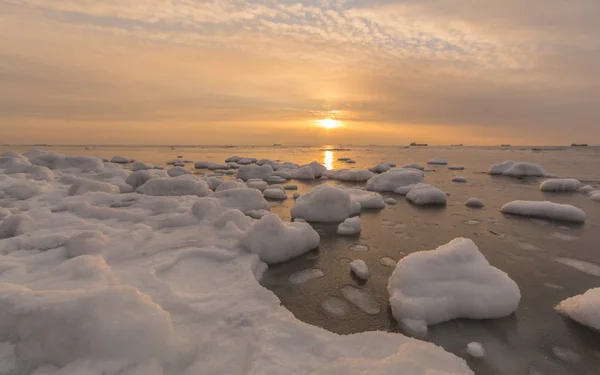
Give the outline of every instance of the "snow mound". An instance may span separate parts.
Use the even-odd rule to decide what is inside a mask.
[[[273,200],[285,200],[287,199],[287,195],[284,189],[276,187],[272,187],[264,190],[263,195],[265,198]]]
[[[507,203],[501,208],[501,212],[509,214],[540,218],[545,219],[580,223],[585,222],[585,213],[580,209],[571,205],[561,204],[545,201],[526,201],[518,200]]]
[[[392,169],[386,172],[371,178],[366,185],[366,189],[370,191],[385,192],[394,192],[399,188],[421,183],[424,179],[424,174],[422,171],[411,169],[405,169],[402,168],[398,169]]]
[[[397,204],[397,200],[393,198],[387,198],[386,200],[385,198],[385,203],[389,205],[393,205]]]
[[[0,225],[0,239],[9,238],[22,235],[32,231],[36,228],[36,223],[29,215],[25,214],[16,214],[10,216],[6,219]]]
[[[543,177],[547,174],[540,165],[532,163],[522,162],[506,161],[502,163],[494,164],[487,170],[490,175],[501,175],[518,178],[525,177]]]
[[[410,190],[406,196],[407,200],[416,205],[445,205],[447,200],[447,196],[444,192],[433,186],[428,184],[417,184]]]
[[[460,165],[451,165],[453,166],[448,166],[448,170],[464,170],[465,168],[464,166]]]
[[[597,191],[594,191],[589,194],[589,198],[592,200],[596,201],[600,201],[600,190],[595,190]]]
[[[313,169],[309,166],[306,166],[290,171],[290,176],[292,179],[301,180],[314,180],[315,178],[315,174]]]
[[[481,199],[472,197],[473,198],[469,198],[464,204],[465,206],[473,208],[483,208],[485,205],[483,201]]]
[[[386,172],[392,168],[393,167],[386,163],[380,163],[382,164],[378,164],[371,168],[370,169],[371,172],[378,173],[382,173]]]
[[[89,192],[102,192],[112,194],[119,194],[121,189],[117,186],[109,183],[97,181],[86,179],[78,179],[70,188],[68,192],[69,196],[80,195],[85,194]]]
[[[284,224],[276,214],[269,214],[264,216],[255,224],[250,229],[243,238],[241,242],[244,247],[250,252],[258,255],[261,260],[267,263],[271,264],[284,262],[319,247],[320,238],[317,232],[307,223],[295,222]]]
[[[287,182],[287,180],[286,179],[279,176],[273,175],[267,179],[268,184],[269,183],[280,184]],[[276,171],[275,173],[277,173]]]
[[[166,178],[156,178],[148,181],[135,190],[139,193],[154,196],[183,196],[190,195],[202,197],[209,194],[210,190],[206,182],[199,180]]]
[[[217,192],[212,195],[212,197],[219,199],[221,206],[228,208],[237,209],[247,214],[249,211],[264,210],[269,211],[269,205],[259,190],[248,188],[242,188],[240,189],[231,189]]]
[[[327,171],[327,168],[321,164],[315,161],[314,161],[307,165],[307,166],[311,167],[312,171],[313,170],[315,178],[319,178],[323,176]]]
[[[406,169],[416,169],[424,171],[423,170],[426,168],[420,164],[412,163],[411,164],[407,164],[401,167],[401,168]]]
[[[129,159],[121,156],[115,156],[111,159],[111,163],[124,164],[132,162],[133,161]]]
[[[581,185],[580,181],[575,179],[550,179],[543,182],[540,186],[540,191],[551,192],[570,192],[575,191],[579,189]]]
[[[265,181],[259,180],[261,181],[251,181],[247,182],[247,186],[250,188],[256,189],[262,191],[268,188],[269,184]]]
[[[167,172],[168,176],[173,177],[179,177],[177,176],[192,174],[192,172],[183,167],[179,166],[177,166],[167,170]]]
[[[349,218],[340,224],[337,229],[337,234],[347,236],[359,234],[361,231],[361,224],[360,217],[356,216],[358,217]]]
[[[14,198],[18,200],[26,200],[31,198],[42,193],[43,189],[39,186],[32,182],[27,181],[15,181],[8,184],[0,187],[0,192],[2,192],[6,195],[10,197]],[[0,193],[0,197],[2,196]]]
[[[215,190],[217,192],[226,190],[242,188],[242,189],[248,187],[242,182],[241,182],[234,180],[229,180],[221,183],[218,186]]]
[[[99,231],[85,231],[68,239],[64,244],[67,256],[73,258],[82,255],[96,255],[102,252],[107,247],[111,239],[101,232]]]
[[[559,303],[555,308],[559,313],[568,317],[581,324],[591,328],[597,331],[600,331],[600,288],[594,288],[586,291],[585,293],[568,298]]]
[[[125,179],[125,183],[129,185],[134,190],[143,185],[148,181],[154,178],[167,177],[163,171],[147,170],[139,170],[132,173]]]
[[[153,169],[153,166],[144,162],[136,161],[131,165],[131,169],[133,172],[142,170],[146,170]]]
[[[206,161],[196,161],[194,165],[195,169],[208,169],[208,168],[211,164],[210,162]]]
[[[366,280],[370,277],[370,273],[368,267],[364,261],[359,259],[350,262],[350,267],[352,272],[358,277],[364,280]]]
[[[467,349],[466,350],[469,355],[475,358],[483,358],[485,355],[485,351],[481,343],[477,342],[472,342],[467,345]]]
[[[244,181],[247,181],[251,179],[257,179],[266,180],[274,173],[273,168],[269,165],[264,165],[260,166],[256,165],[246,165],[241,167],[237,170],[237,174],[236,176]]]
[[[427,164],[434,165],[447,165],[448,163],[446,160],[442,159],[435,158],[433,159],[428,160]]]
[[[518,306],[521,296],[519,287],[507,274],[489,264],[471,239],[458,238],[431,251],[420,251],[408,255],[399,261],[388,283],[388,288],[393,317],[407,329],[416,334],[426,334],[427,326],[458,318],[485,319],[506,317],[514,312]]]
[[[456,176],[452,178],[451,182],[458,183],[466,183],[468,182],[467,178],[460,176]]]
[[[306,194],[297,198],[294,206],[291,211],[292,218],[301,218],[311,222],[341,222],[360,210],[360,204],[352,201],[348,192],[342,189],[326,185],[319,185]]]
[[[337,179],[341,181],[350,182],[362,182],[367,181],[375,175],[372,172],[367,170],[344,170],[337,175]]]
[[[361,189],[347,189],[348,194],[353,202],[358,202],[362,209],[381,209],[385,207],[385,203],[383,197],[379,193],[366,191]]]

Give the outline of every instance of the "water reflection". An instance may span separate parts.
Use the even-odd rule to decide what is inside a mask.
[[[334,156],[333,152],[329,150],[326,150],[324,156],[324,165],[327,169],[328,170],[333,170],[333,166]]]

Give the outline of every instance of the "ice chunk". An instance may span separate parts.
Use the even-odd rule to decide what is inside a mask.
[[[446,194],[437,188],[431,185],[427,184],[417,184],[410,190],[406,196],[406,199],[412,203],[418,205],[445,205],[447,198]]]
[[[423,170],[426,168],[420,164],[417,164],[413,163],[411,164],[407,164],[401,167],[401,168],[408,169],[416,169],[424,171]]]
[[[346,286],[342,287],[341,292],[344,298],[345,298],[363,312],[369,315],[376,315],[380,313],[381,309],[379,305],[372,295],[372,294],[365,290],[351,285]]]
[[[248,188],[243,188],[241,189],[231,189],[217,192],[213,194],[213,197],[219,199],[221,206],[225,208],[233,208],[238,209],[244,213],[256,210],[269,210],[269,205],[259,190]]]
[[[467,345],[467,350],[466,350],[469,355],[475,358],[483,358],[485,355],[485,351],[483,347],[480,343],[476,342],[472,342]]]
[[[255,224],[250,229],[243,238],[241,242],[244,247],[253,254],[257,254],[262,261],[270,264],[284,262],[307,252],[319,246],[320,238],[317,232],[307,223],[296,222],[284,224],[276,214],[270,214],[264,216]]]
[[[285,185],[283,186],[284,190],[297,190],[298,188],[298,186],[296,185]]]
[[[301,180],[314,180],[315,178],[315,174],[313,169],[309,166],[305,166],[291,171],[290,175],[292,179]]]
[[[337,234],[346,236],[359,234],[361,230],[361,224],[360,217],[356,216],[358,217],[349,218],[340,224],[337,229]]]
[[[281,188],[275,188],[277,187],[273,188],[269,188],[265,190],[264,190],[263,194],[265,198],[273,200],[285,200],[287,199],[287,195],[285,191]]]
[[[321,308],[328,314],[334,317],[341,318],[345,316],[349,311],[349,307],[348,303],[341,299],[336,297],[331,297],[321,302]]]
[[[280,184],[285,183],[287,180],[284,178],[275,175],[271,175],[267,180],[267,182],[271,183]],[[276,171],[275,173],[277,173]]]
[[[291,175],[289,171],[287,170],[278,170],[274,172],[272,177],[278,177],[281,179],[286,180],[286,181],[291,179]]]
[[[561,257],[554,260],[558,262],[567,265],[587,274],[598,277],[600,277],[600,266],[596,265],[596,264],[580,260],[569,258]]]
[[[192,172],[183,167],[179,166],[177,166],[167,170],[167,172],[168,176],[173,177],[177,177],[183,175],[192,174]]]
[[[460,176],[455,176],[457,177],[453,177],[451,181],[455,183],[464,183],[468,182],[467,178]]]
[[[194,165],[195,169],[208,169],[208,168],[211,164],[210,162],[206,161],[196,161]]]
[[[213,163],[209,163],[208,167],[206,167],[210,170],[215,171],[225,171],[230,169],[229,165],[225,164]]]
[[[513,177],[542,177],[546,175],[546,173],[541,166],[537,164],[524,162],[505,161],[505,162],[492,165],[487,172],[492,175],[501,175]]]
[[[71,258],[82,255],[95,255],[103,251],[107,247],[111,240],[104,234],[98,231],[85,231],[68,239],[65,243],[66,254]]]
[[[203,197],[197,200],[193,205],[191,209],[192,214],[202,221],[211,221],[218,217],[223,210],[219,200],[215,198],[211,197]]]
[[[214,190],[217,192],[232,189],[244,188],[248,187],[242,182],[241,182],[234,180],[230,180],[220,183],[219,186]]]
[[[327,171],[327,168],[321,164],[315,161],[314,161],[307,165],[307,166],[311,167],[312,171],[313,170],[315,178],[319,178],[323,176]]]
[[[472,197],[473,198],[469,198],[464,204],[465,206],[473,208],[483,208],[485,205],[483,201],[481,199]]]
[[[367,182],[366,189],[370,191],[387,192],[394,192],[397,188],[417,184],[423,182],[424,176],[423,172],[418,170],[399,168],[401,169],[392,169],[379,175],[373,177]]]
[[[589,196],[591,200],[598,201],[600,201],[600,190],[596,190],[596,191],[591,192]]]
[[[489,264],[471,239],[458,238],[431,251],[421,251],[410,254],[399,261],[388,283],[388,289],[392,311],[395,319],[415,334],[426,334],[427,326],[458,318],[484,319],[499,318],[512,314],[518,306],[521,296],[519,287],[507,274]]]
[[[381,257],[379,261],[380,264],[387,267],[396,267],[397,263],[398,262],[394,259],[390,257]]]
[[[321,269],[315,268],[308,268],[310,269],[305,269],[297,272],[293,274],[289,277],[289,283],[296,285],[300,285],[312,280],[323,277],[325,274]]]
[[[385,203],[390,205],[394,205],[397,204],[397,200],[393,198],[387,198],[386,200],[385,198]]]
[[[540,191],[553,192],[569,192],[578,190],[581,184],[579,180],[573,179],[550,179],[543,182],[540,186]]]
[[[464,170],[465,168],[464,166],[460,165],[451,165],[453,166],[448,166],[448,169],[451,170]]]
[[[70,188],[68,192],[69,196],[80,195],[85,194],[89,192],[102,192],[112,194],[119,194],[121,189],[117,186],[109,183],[97,181],[81,178],[76,181]]]
[[[153,169],[153,166],[149,164],[139,161],[135,161],[131,166],[131,170],[135,172],[136,171]]]
[[[164,178],[159,178],[155,179],[151,179],[135,190],[142,194],[156,196],[178,196],[193,195],[202,197],[207,195],[211,192],[208,186],[203,180],[182,179]]]
[[[448,163],[446,160],[437,158],[432,159],[428,160],[427,164],[434,165],[447,165]]]
[[[350,198],[354,202],[358,202],[362,209],[381,209],[385,207],[385,203],[383,197],[379,193],[366,191],[361,189],[347,189],[348,194],[349,192]]]
[[[2,191],[7,195],[13,198],[20,200],[26,200],[31,198],[41,193],[43,188],[30,181],[15,181],[4,187],[0,186],[0,191]]]
[[[337,179],[341,181],[352,182],[362,182],[367,181],[374,176],[373,172],[366,170],[344,170],[337,175]]]
[[[236,162],[240,165],[248,165],[254,163],[256,160],[251,159],[247,158],[243,158],[241,159],[240,159]]]
[[[597,331],[600,331],[600,288],[594,288],[586,291],[585,293],[571,297],[559,303],[555,308],[559,313],[569,317],[570,318],[581,324],[589,327]]]
[[[236,176],[244,181],[251,179],[257,179],[266,180],[274,173],[273,168],[269,165],[264,165],[260,166],[254,165],[246,165],[238,169]]]
[[[538,218],[563,221],[576,222],[580,223],[585,221],[585,213],[580,209],[571,205],[561,204],[545,201],[524,201],[518,200],[507,203],[501,208],[501,212],[505,213]]]
[[[341,222],[355,213],[360,210],[360,204],[351,201],[350,195],[346,190],[326,185],[319,185],[306,194],[300,197],[296,200],[295,205],[291,211],[292,218],[302,218],[310,222]]]
[[[370,273],[368,267],[364,261],[359,259],[358,259],[356,260],[355,260],[350,263],[350,267],[352,271],[358,277],[364,280],[366,280],[370,277]]]
[[[250,188],[256,189],[262,191],[268,188],[269,184],[265,181],[259,180],[261,181],[251,181],[247,182],[247,186]]]
[[[131,186],[134,190],[141,186],[151,179],[157,177],[166,177],[166,174],[162,171],[139,170],[132,173],[125,179],[125,183]]]
[[[114,156],[111,160],[112,163],[124,164],[132,162],[133,161],[129,159],[121,156]]]
[[[382,164],[378,164],[371,168],[370,169],[371,172],[378,173],[382,173],[386,172],[393,167],[386,163],[380,163]]]
[[[36,223],[29,215],[25,214],[16,214],[10,216],[6,219],[0,224],[0,239],[10,238],[28,233],[35,229]]]

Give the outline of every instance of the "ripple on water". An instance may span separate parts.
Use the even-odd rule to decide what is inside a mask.
[[[325,274],[321,269],[315,268],[308,268],[310,269],[305,269],[297,272],[291,275],[288,279],[290,283],[296,285],[300,285],[305,283],[311,280],[323,277]]]
[[[355,244],[350,246],[349,245],[348,249],[357,252],[365,252],[370,250],[370,248],[368,245],[362,244]]]
[[[321,302],[321,308],[329,315],[334,317],[341,318],[347,314],[349,310],[349,306],[347,302],[342,299],[336,297],[332,297],[328,299]]]
[[[390,257],[383,257],[379,259],[379,263],[384,266],[389,267],[396,267],[397,261],[394,259]]]
[[[380,313],[381,309],[379,305],[372,295],[372,294],[365,290],[349,285],[342,287],[341,292],[344,297],[345,298],[359,309],[365,313],[371,315],[376,315]]]
[[[593,263],[575,259],[569,258],[556,258],[555,261],[567,265],[587,274],[594,276],[600,277],[600,266]]]

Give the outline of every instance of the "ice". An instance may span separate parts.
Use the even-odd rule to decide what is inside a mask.
[[[596,191],[591,192],[589,196],[591,200],[598,201],[600,201],[600,190],[596,190]]]
[[[231,189],[214,193],[212,197],[219,199],[221,205],[225,208],[232,208],[237,209],[245,213],[249,211],[262,210],[269,210],[269,203],[264,199],[262,194],[258,190],[249,188],[243,188],[241,189]]]
[[[328,314],[334,317],[341,318],[345,316],[349,311],[349,307],[348,303],[341,299],[336,297],[332,297],[321,302],[321,308]]]
[[[394,192],[396,189],[416,184],[423,182],[424,174],[422,171],[411,169],[392,169],[379,175],[373,177],[367,182],[366,189],[370,191],[385,192]]]
[[[570,363],[576,363],[580,361],[581,359],[581,355],[569,349],[565,348],[557,347],[553,347],[552,350],[554,356],[562,361]]]
[[[296,185],[285,185],[283,186],[284,190],[297,190],[298,188],[298,186]]]
[[[218,185],[218,187],[214,190],[217,192],[232,189],[244,188],[248,187],[242,182],[241,182],[234,180],[227,180],[229,181],[224,181]]]
[[[506,317],[517,309],[521,296],[519,287],[507,274],[489,264],[471,239],[458,238],[431,251],[421,251],[409,254],[399,261],[388,283],[388,288],[393,317],[407,329],[415,334],[426,334],[427,326],[458,318],[485,319]]]
[[[506,161],[505,162],[492,165],[488,170],[489,175],[501,175],[513,177],[543,177],[547,174],[542,167],[537,164],[524,162]]]
[[[586,186],[581,186],[577,191],[584,194],[588,195],[595,191],[597,189],[590,185],[584,185]]]
[[[395,268],[397,264],[397,261],[394,259],[390,257],[383,257],[379,259],[379,263],[384,266],[389,267],[393,267]]]
[[[208,168],[211,164],[210,162],[206,161],[196,161],[194,165],[195,169],[208,169]]]
[[[387,204],[392,205],[398,204],[397,203],[396,199],[392,198],[388,198],[383,201]]]
[[[569,192],[578,190],[581,184],[578,180],[574,179],[550,179],[543,182],[540,186],[540,191],[553,192]]]
[[[363,312],[369,315],[376,315],[380,313],[381,309],[379,305],[372,295],[368,291],[354,286],[348,285],[341,288],[341,295]]]
[[[11,215],[0,224],[0,239],[9,238],[25,234],[34,230],[36,226],[36,222],[28,215],[24,213],[20,214]]]
[[[167,172],[168,176],[173,177],[177,177],[182,175],[191,174],[192,174],[192,172],[183,167],[179,166],[177,166],[167,170]]]
[[[154,168],[152,165],[139,161],[137,161],[131,164],[131,170],[135,172],[136,171],[153,169]]]
[[[224,161],[228,163],[231,162],[237,162],[243,158],[244,157],[238,156],[231,156]],[[258,165],[261,165],[265,163],[262,163]]]
[[[462,176],[455,176],[457,177],[453,177],[451,181],[455,183],[466,183],[468,182],[467,178],[466,178]]]
[[[366,170],[343,170],[337,175],[337,179],[341,181],[350,182],[362,182],[367,181],[374,176],[373,172]]]
[[[241,159],[240,159],[236,162],[240,165],[248,165],[253,163],[256,162],[256,159],[243,158]]]
[[[215,171],[225,171],[230,169],[229,165],[225,164],[213,163],[209,163],[208,167],[206,167],[210,170]]]
[[[129,159],[121,156],[115,156],[111,159],[111,163],[112,163],[124,164],[129,163],[133,161]]]
[[[119,194],[121,189],[117,186],[109,183],[96,181],[82,178],[77,180],[69,189],[68,194],[72,196],[77,195],[85,194],[91,192],[102,192],[112,194]]]
[[[401,167],[401,168],[408,169],[415,169],[419,170],[424,171],[425,167],[424,166],[420,164],[413,163],[411,164],[407,164]]]
[[[597,331],[600,331],[600,288],[593,288],[586,291],[585,293],[571,297],[559,303],[555,308],[559,313],[568,317],[581,324],[589,327]]]
[[[580,209],[571,205],[554,203],[547,201],[528,201],[516,200],[508,203],[501,207],[501,212],[511,214],[545,219],[581,223],[585,221],[586,214]]]
[[[364,261],[359,259],[358,259],[356,260],[355,260],[350,263],[350,267],[352,271],[358,277],[364,280],[366,280],[370,277],[370,273],[368,267]]]
[[[257,179],[266,180],[274,173],[273,168],[269,165],[264,165],[260,166],[254,165],[246,165],[238,169],[237,173],[237,177],[245,181],[252,179]]]
[[[31,182],[19,181],[12,181],[6,184],[0,183],[0,198],[3,192],[7,196],[19,200],[26,200],[31,198],[42,193],[43,188],[35,183]]]
[[[307,165],[313,170],[315,178],[319,178],[323,176],[327,171],[327,168],[321,164],[315,161],[312,162]]]
[[[469,198],[464,204],[466,206],[472,208],[483,208],[485,205],[483,201],[481,199],[472,197],[473,198]]]
[[[322,278],[325,274],[321,269],[315,268],[308,268],[310,269],[305,269],[297,272],[293,274],[289,277],[289,282],[294,285],[300,285],[315,279]]]
[[[276,170],[271,177],[279,177],[280,181],[283,180],[284,180],[284,182],[291,179],[291,175],[289,171],[287,170]]]
[[[247,182],[247,186],[250,188],[256,189],[262,191],[268,188],[268,186],[269,186],[267,182],[262,180],[260,181],[255,181]]]
[[[447,165],[448,163],[446,160],[442,159],[435,158],[433,159],[428,160],[427,164],[434,165]]]
[[[360,204],[352,201],[350,195],[346,190],[326,185],[319,185],[306,194],[297,199],[294,206],[291,211],[292,218],[302,218],[310,222],[326,222],[339,223],[343,221],[360,210]]]
[[[350,198],[354,202],[358,202],[362,209],[381,209],[385,207],[385,203],[383,197],[379,193],[366,191],[361,189],[347,189],[348,194],[349,192]]]
[[[278,216],[274,214],[264,215],[256,224],[255,223],[242,239],[242,245],[250,252],[259,256],[262,261],[270,264],[283,262],[296,257],[316,248],[319,246],[320,238],[317,232],[315,232],[309,224],[300,222],[286,223],[284,224]]]
[[[593,263],[575,259],[569,258],[561,257],[554,260],[558,262],[567,265],[587,274],[598,277],[600,277],[600,266]]]
[[[168,178],[158,178],[154,179],[151,179],[135,190],[140,193],[153,196],[180,196],[193,195],[202,197],[207,195],[211,192],[208,186],[203,180],[182,179]]]
[[[410,190],[406,196],[407,200],[416,205],[445,205],[447,198],[446,194],[437,188],[431,185],[427,184],[417,184]]]
[[[64,244],[67,256],[73,258],[82,255],[95,255],[100,253],[110,244],[110,238],[101,232],[99,231],[85,231],[68,239]]]
[[[448,170],[464,170],[465,168],[464,166],[460,165],[451,165],[453,166],[448,166]]]
[[[382,163],[380,164],[373,166],[375,167],[370,168],[370,171],[376,173],[383,173],[387,171],[393,167],[386,163]]]
[[[279,184],[285,183],[287,180],[284,178],[275,175],[271,175],[267,180],[268,183],[272,183]]]
[[[290,175],[292,179],[301,180],[314,180],[315,178],[315,174],[313,169],[309,166],[305,166],[291,171]]]
[[[358,252],[365,252],[370,250],[368,249],[370,249],[368,245],[360,244],[357,244],[349,246],[349,250],[355,251]]]
[[[361,231],[361,224],[360,217],[356,217],[348,218],[338,226],[337,230],[337,234],[345,236],[358,235]]]
[[[263,194],[265,198],[273,200],[278,200],[282,201],[287,199],[287,195],[284,189],[280,188],[269,188],[265,190],[264,190]]]
[[[485,351],[481,343],[477,342],[472,342],[467,345],[467,349],[466,350],[469,355],[475,358],[483,358],[485,355]]]

